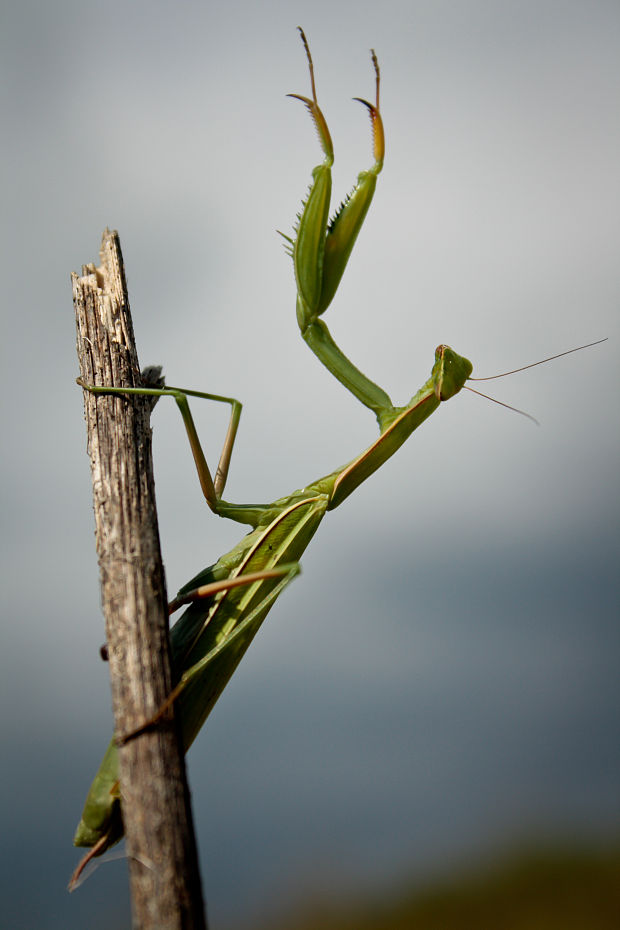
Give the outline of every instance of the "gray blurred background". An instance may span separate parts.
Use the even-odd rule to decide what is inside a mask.
[[[423,877],[492,850],[546,838],[604,842],[619,833],[618,662],[619,449],[620,9],[617,2],[387,0],[383,2],[82,2],[4,2],[1,28],[3,197],[2,295],[3,463],[2,789],[0,923],[12,930],[128,927],[125,861],[106,863],[70,898],[64,886],[80,854],[70,845],[85,794],[112,728],[106,668],[96,654],[103,639],[81,393],[78,387],[69,273],[96,259],[104,225],[120,230],[141,363],[163,363],[168,382],[236,396],[246,403],[226,496],[241,502],[277,498],[349,459],[375,436],[374,420],[316,361],[299,336],[295,320],[293,271],[276,230],[289,231],[321,152],[306,113],[286,92],[308,93],[307,63],[294,26],[303,23],[314,53],[318,93],[335,142],[334,201],[344,196],[370,159],[368,120],[351,96],[373,97],[370,45],[380,59],[387,154],[375,201],[327,321],[347,354],[401,403],[427,379],[439,341],[470,357],[480,375],[496,373],[608,335],[609,343],[482,388],[538,417],[541,427],[465,392],[439,411],[394,459],[325,522],[304,559],[304,574],[281,598],[190,755],[189,768],[209,912],[214,928],[243,927],[302,893],[379,888],[401,876]],[[170,592],[236,542],[244,530],[214,518],[203,504],[179,416],[162,402],[153,417],[160,526]],[[212,461],[225,431],[226,411],[202,405],[198,422]]]

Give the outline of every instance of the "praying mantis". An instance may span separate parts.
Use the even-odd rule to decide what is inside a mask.
[[[235,398],[172,387],[120,389],[79,384],[91,392],[171,396],[181,412],[205,500],[214,514],[250,526],[248,534],[231,550],[181,588],[169,611],[188,605],[171,631],[171,646],[178,683],[164,705],[178,701],[184,750],[189,748],[275,601],[299,570],[299,561],[326,513],[337,507],[360,485],[382,466],[441,404],[458,394],[472,374],[472,363],[445,345],[437,347],[430,377],[404,406],[395,406],[386,392],[362,373],[338,348],[321,317],[332,302],[373,198],[384,157],[384,133],[379,100],[380,72],[376,54],[371,51],[375,77],[375,103],[357,97],[370,114],[374,164],[359,174],[352,192],[330,221],[331,178],[334,150],[328,126],[317,100],[313,62],[306,36],[300,27],[310,75],[311,97],[291,93],[306,106],[317,130],[324,158],[313,170],[311,185],[292,237],[284,237],[293,260],[297,290],[296,315],[303,338],[322,364],[378,419],[379,437],[342,467],[269,504],[255,505],[228,503],[223,496],[242,406]],[[86,862],[104,852],[123,836],[122,791],[118,778],[117,744],[113,739],[92,784],[73,843],[90,849],[74,873],[70,887],[75,884]],[[231,406],[228,431],[214,478],[209,468],[198,437],[189,404],[188,397],[202,398]]]

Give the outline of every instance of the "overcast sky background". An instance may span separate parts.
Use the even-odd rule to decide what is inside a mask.
[[[289,231],[320,152],[305,110],[285,93],[308,93],[307,63],[294,26],[304,24],[314,55],[318,92],[335,143],[334,200],[340,199],[371,160],[367,117],[352,96],[373,97],[372,45],[380,58],[387,153],[375,200],[327,322],[348,356],[401,403],[426,380],[440,341],[471,358],[478,374],[493,374],[608,335],[608,343],[482,388],[538,417],[541,427],[465,392],[441,409],[388,465],[324,522],[304,561],[304,572],[276,606],[189,758],[208,909],[215,928],[247,927],[252,917],[305,890],[378,887],[405,876],[418,877],[527,838],[617,836],[620,820],[618,727],[619,501],[620,5],[614,0],[307,2],[38,2],[3,3],[0,45],[4,190],[2,200],[3,623],[2,630],[2,924],[15,930],[129,927],[125,862],[106,863],[70,898],[64,888],[79,855],[70,844],[87,789],[112,729],[107,673],[96,652],[103,639],[81,393],[78,389],[69,273],[97,257],[104,226],[120,230],[141,364],[163,363],[168,382],[235,396],[246,402],[226,496],[239,502],[272,500],[347,461],[376,435],[373,419],[317,362],[298,335],[293,271],[275,229]],[[170,592],[240,539],[240,528],[215,519],[203,504],[177,410],[162,402],[153,415],[158,508]],[[198,420],[212,462],[225,431],[225,412],[204,404]]]

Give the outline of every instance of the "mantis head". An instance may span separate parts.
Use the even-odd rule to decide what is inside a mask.
[[[447,345],[439,345],[435,352],[435,362],[432,372],[432,376],[435,387],[435,393],[438,400],[443,401],[450,399],[462,389],[473,370],[472,363],[466,358],[459,355]]]

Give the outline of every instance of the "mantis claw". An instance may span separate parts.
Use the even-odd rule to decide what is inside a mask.
[[[380,87],[380,70],[378,60],[374,49],[370,49],[371,57],[375,71],[376,87],[375,103],[374,105],[363,98],[355,97],[353,99],[361,103],[368,108],[371,122],[373,141],[373,152],[375,159],[375,168],[377,173],[382,169],[385,151],[385,144],[383,124],[380,112],[380,103],[379,99]]]
[[[333,162],[334,154],[331,136],[324,116],[318,104],[317,99],[315,83],[313,62],[306,36],[302,27],[298,26],[298,30],[300,34],[306,53],[308,64],[311,83],[312,99],[302,95],[293,93],[286,95],[302,101],[307,108],[316,127],[320,142],[326,157],[325,163],[330,167]]]
[[[373,153],[375,160],[375,164],[372,169],[378,173],[382,170],[385,152],[385,141],[382,117],[377,106],[362,98],[354,96],[353,100],[360,102],[368,109],[370,118],[373,142]]]

